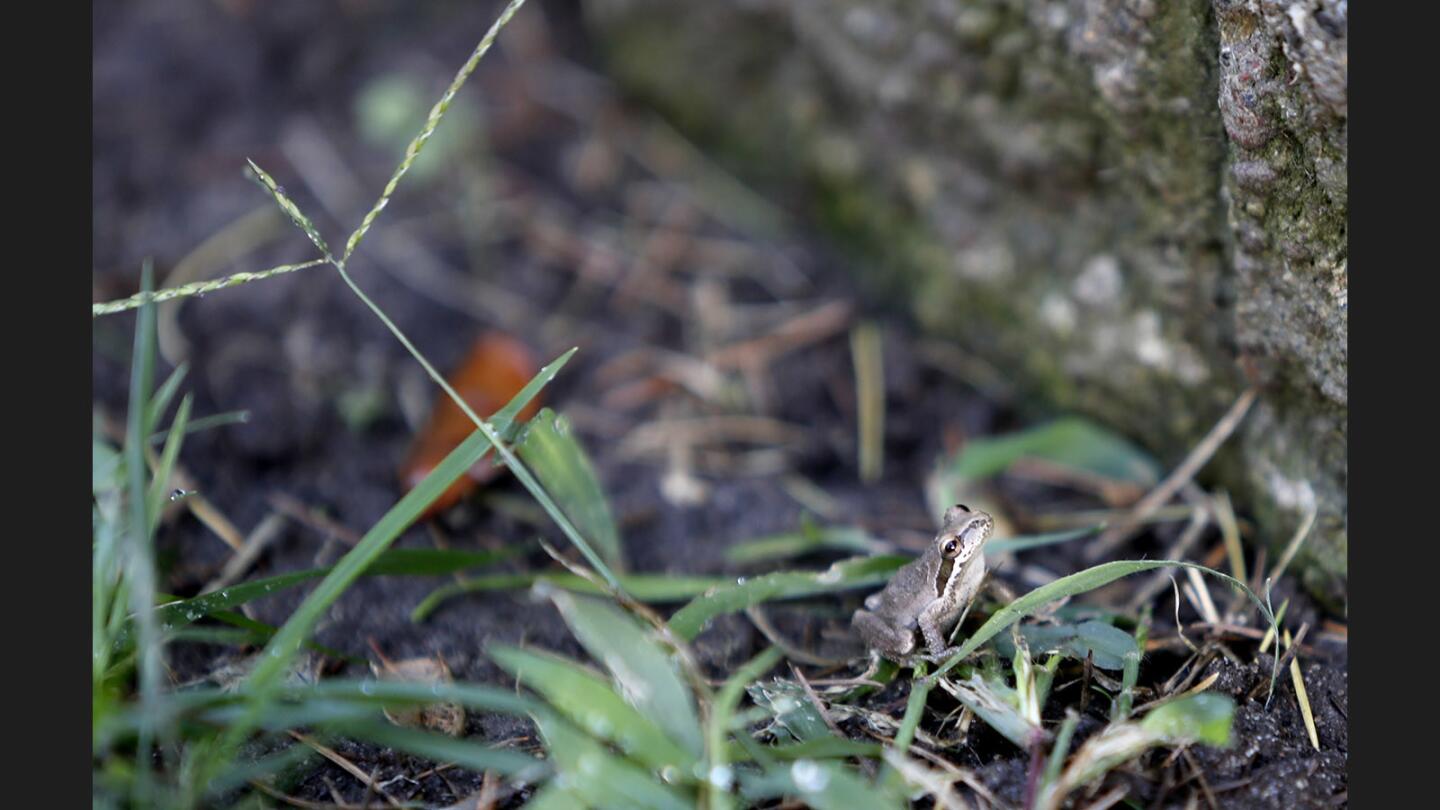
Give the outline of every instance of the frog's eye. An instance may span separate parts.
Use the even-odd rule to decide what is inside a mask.
[[[945,557],[950,558],[956,556],[958,553],[960,548],[960,544],[957,539],[952,538],[947,541],[943,547],[942,552]]]

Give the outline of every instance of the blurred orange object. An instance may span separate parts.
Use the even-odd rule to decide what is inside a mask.
[[[489,332],[477,339],[458,368],[446,379],[479,417],[487,418],[507,404],[538,371],[530,351],[521,342],[498,332]],[[441,392],[426,424],[415,440],[399,475],[407,490],[414,488],[451,452],[476,429],[474,424],[448,396]],[[453,506],[480,485],[494,477],[499,471],[488,454],[439,496],[422,515],[422,519],[431,518]],[[542,405],[538,395],[519,414],[520,420],[528,420]]]

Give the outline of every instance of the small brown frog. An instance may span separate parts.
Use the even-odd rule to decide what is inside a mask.
[[[852,623],[869,647],[888,659],[904,663],[916,646],[915,629],[920,629],[932,660],[943,658],[954,652],[947,648],[945,635],[957,622],[977,593],[985,575],[983,548],[994,528],[994,519],[986,512],[956,505],[946,511],[942,528],[922,556],[899,569],[881,592],[866,597],[865,607],[854,612]]]

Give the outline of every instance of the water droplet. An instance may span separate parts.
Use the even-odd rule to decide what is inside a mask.
[[[571,429],[569,421],[564,415],[558,415],[554,421],[554,427],[556,434],[563,437],[569,435]]]
[[[799,759],[792,765],[791,776],[797,788],[803,792],[812,793],[821,791],[827,786],[830,778],[829,773],[816,763],[805,759]]]
[[[736,579],[736,585],[744,585],[747,581],[747,577],[741,576]]]
[[[612,725],[606,717],[597,714],[589,717],[589,723],[592,733],[601,737],[608,737],[612,729]]]
[[[372,695],[374,692],[373,684],[369,681],[363,681],[360,686],[360,691],[365,695]]]
[[[708,775],[708,781],[717,788],[728,791],[733,783],[734,777],[733,771],[730,767],[723,765],[716,765],[710,771]]]
[[[170,493],[169,497],[169,501],[174,502],[190,496],[196,494],[195,491],[188,490],[177,488]]]

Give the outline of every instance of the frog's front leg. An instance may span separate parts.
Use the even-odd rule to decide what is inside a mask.
[[[947,658],[959,649],[955,647],[946,647],[945,631],[954,619],[953,611],[947,618],[946,606],[941,602],[936,602],[922,612],[918,619],[918,625],[925,639],[931,661]]]

